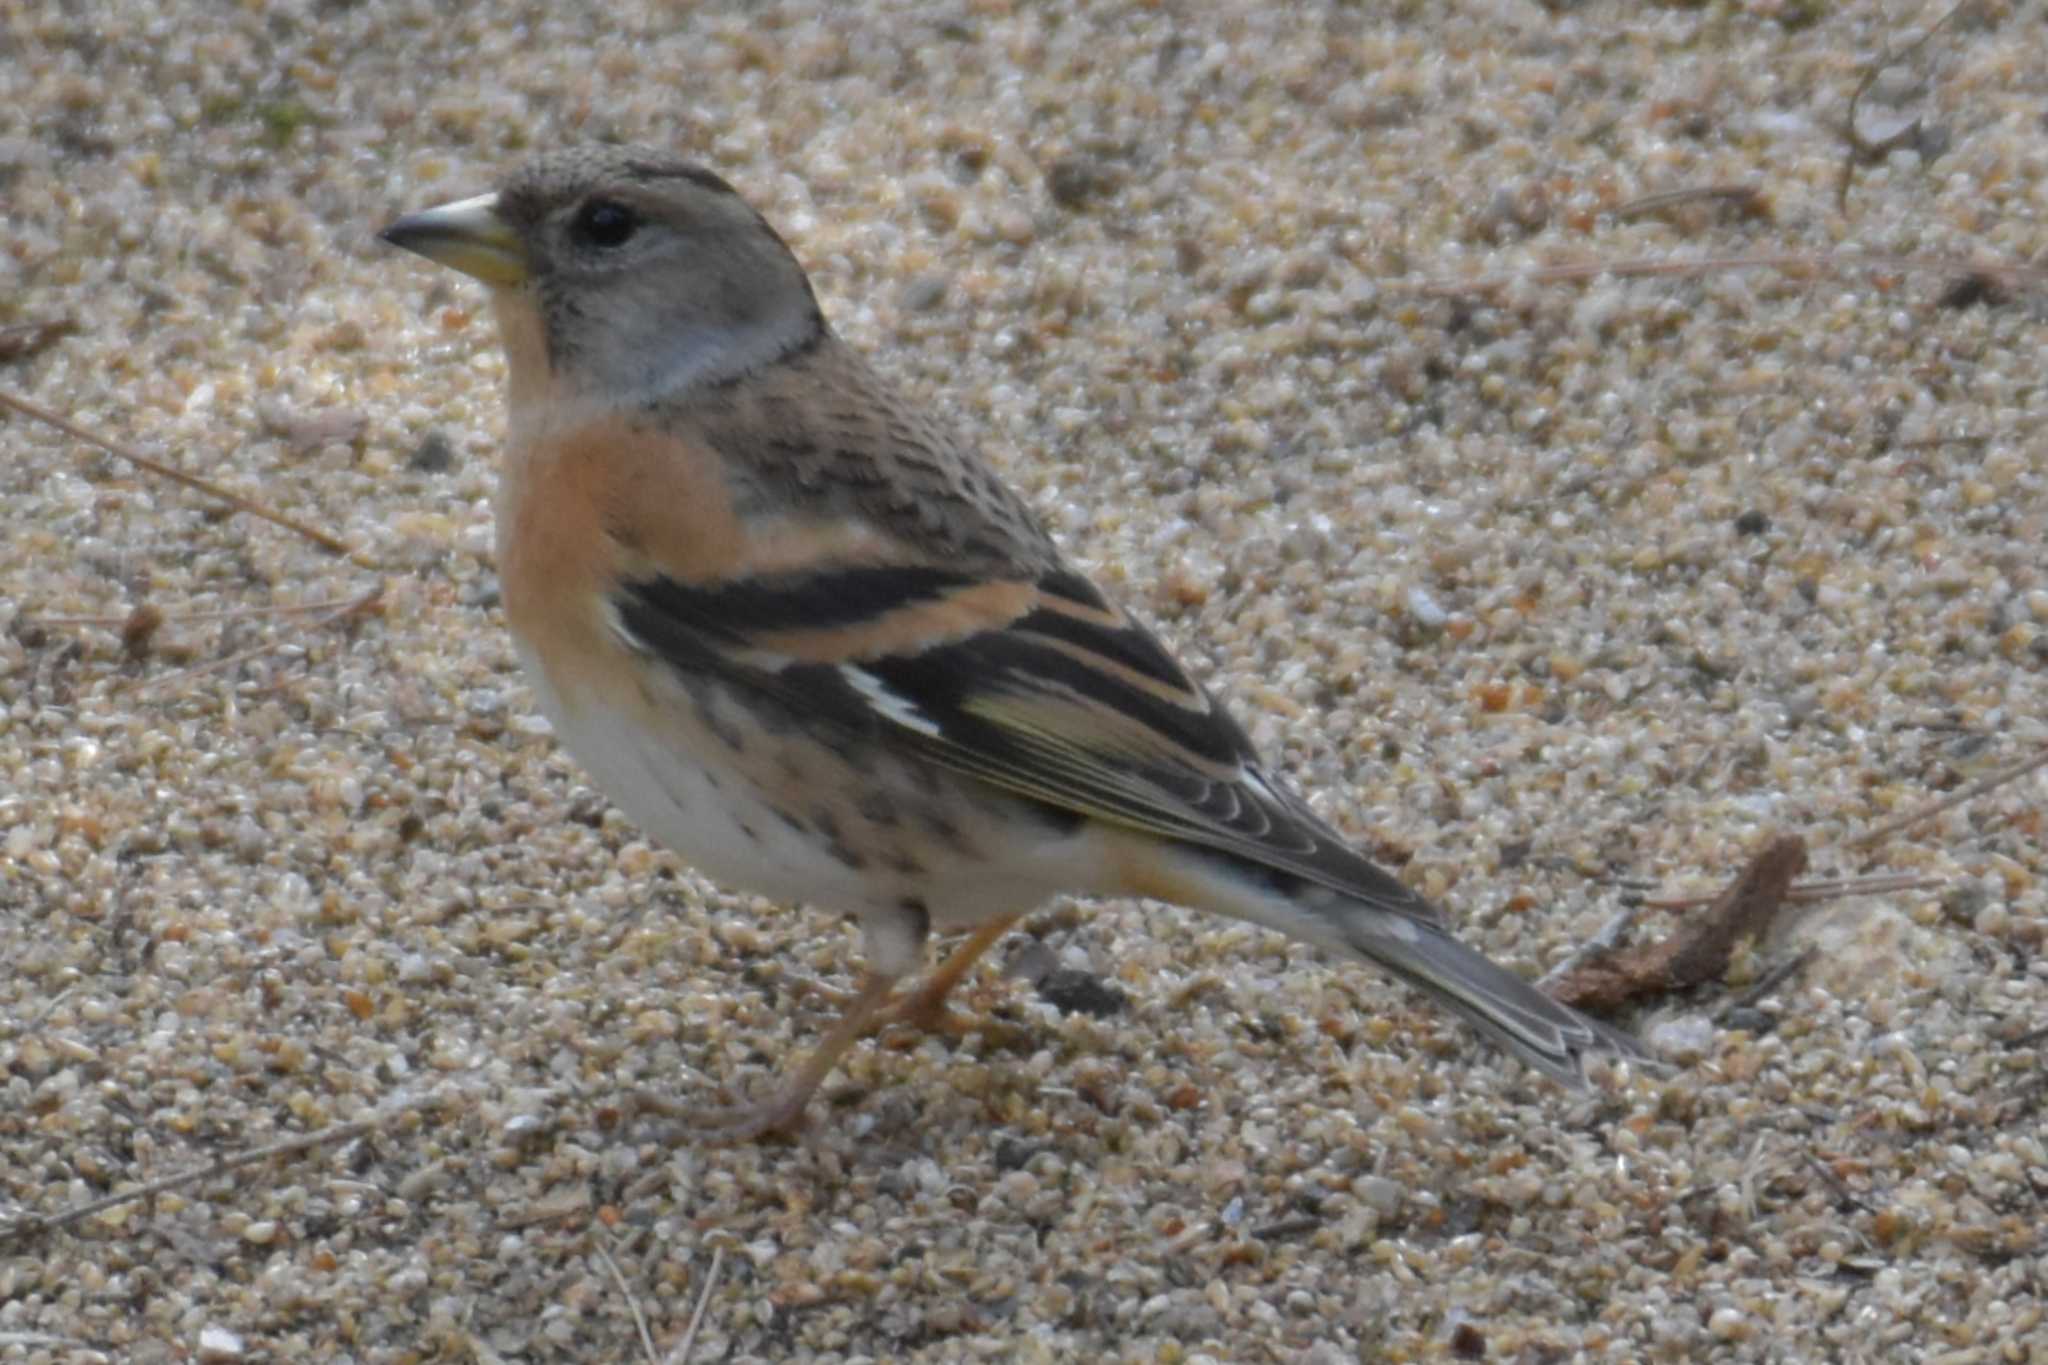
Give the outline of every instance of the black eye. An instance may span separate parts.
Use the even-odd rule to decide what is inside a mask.
[[[636,233],[640,225],[639,215],[628,206],[609,199],[594,199],[585,203],[579,208],[571,225],[571,235],[580,244],[601,249],[611,249],[621,246]]]

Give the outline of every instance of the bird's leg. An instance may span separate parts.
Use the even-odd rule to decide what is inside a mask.
[[[939,966],[906,992],[893,992],[897,977],[869,969],[855,993],[842,993],[810,981],[805,987],[841,1001],[845,1011],[806,1058],[784,1076],[774,1096],[755,1104],[709,1111],[641,1090],[635,1096],[640,1107],[677,1121],[669,1140],[733,1144],[801,1128],[806,1105],[852,1045],[869,1034],[896,1023],[924,1031],[963,1034],[978,1027],[977,1022],[947,1010],[947,996],[1021,916],[1008,916],[977,927]]]
[[[975,929],[941,964],[914,987],[895,997],[878,1014],[876,1028],[902,1023],[922,1031],[964,1034],[976,1027],[973,1021],[946,1009],[947,997],[987,950],[1000,940],[1021,916],[1012,916],[997,919]]]
[[[876,1026],[876,1016],[889,1001],[896,977],[869,970],[845,1012],[803,1061],[785,1074],[775,1093],[764,1102],[725,1109],[704,1110],[645,1092],[636,1095],[641,1106],[679,1121],[669,1140],[714,1143],[745,1142],[768,1135],[790,1133],[803,1125],[806,1105],[849,1048]]]
[[[875,1012],[870,1027],[874,1032],[899,1023],[925,1032],[944,1032],[957,1035],[972,1031],[975,1022],[945,1009],[948,996],[979,960],[1022,916],[1007,916],[979,927],[914,987],[894,995]],[[804,990],[851,1011],[859,997],[859,991],[847,992],[807,976],[792,979]]]

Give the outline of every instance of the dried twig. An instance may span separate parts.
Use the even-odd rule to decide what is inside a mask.
[[[1796,883],[1786,890],[1785,899],[1789,902],[1809,903],[1865,895],[1893,894],[1942,886],[1944,878],[1914,874],[1880,874],[1861,878],[1827,878]],[[1641,908],[1668,911],[1688,910],[1717,902],[1723,892],[1704,895],[1646,899],[1640,902]]]
[[[2044,1041],[2048,1041],[2048,1026],[2043,1026],[2020,1034],[2002,1041],[2002,1045],[2009,1049],[2016,1050],[2032,1047]]]
[[[1641,996],[1688,988],[1721,973],[1740,938],[1765,931],[1783,904],[1924,889],[1941,884],[1941,879],[1909,873],[1792,882],[1807,860],[1804,843],[1795,836],[1779,836],[1761,851],[1734,885],[1715,896],[1648,899],[1626,906],[1598,935],[1542,979],[1541,986],[1560,1001],[1586,1008],[1609,1008]],[[1938,801],[1885,822],[1851,842],[1851,848],[1867,848],[1899,832],[2048,765],[2048,747],[2040,752],[1969,784]],[[1627,948],[1617,946],[1644,909],[1701,910],[1705,913],[1660,944]],[[1733,1007],[1752,1003],[1812,960],[1811,948],[1774,969]]]
[[[1721,1016],[1724,1020],[1734,1011],[1752,1009],[1787,980],[1801,972],[1818,954],[1819,948],[1810,944],[1799,952],[1792,955],[1769,970],[1723,1010]]]
[[[0,326],[0,364],[31,358],[47,349],[63,338],[78,333],[81,329],[75,320],[67,318]]]
[[[72,983],[54,994],[38,1008],[34,1014],[18,1032],[26,1034],[32,1034],[38,1032],[63,1001],[76,989],[77,983]]]
[[[1861,102],[1883,71],[1911,56],[1928,42],[1969,4],[1971,0],[1959,0],[1917,38],[1897,52],[1886,51],[1868,67],[1849,101],[1843,131],[1850,151],[1843,161],[1837,187],[1837,212],[1846,212],[1846,201],[1856,167],[1882,158],[1895,148],[1918,140],[1922,134],[1922,121],[1916,117],[1883,138],[1873,141],[1865,138],[1857,125],[1857,115]]]
[[[1951,275],[1979,275],[2015,290],[2048,289],[2048,268],[1946,257],[1893,255],[1870,253],[1759,252],[1741,255],[1683,259],[1661,258],[1631,258],[1564,263],[1459,279],[1392,280],[1384,285],[1391,291],[1431,297],[1467,296],[1494,292],[1518,283],[1550,283],[1600,278],[1681,277],[1744,269],[1768,269],[1814,275],[1858,269]]]
[[[1850,847],[1865,848],[1874,845],[1897,833],[2048,765],[2048,747],[2035,755],[1963,786],[1939,800],[1886,821],[1852,841]]]
[[[1537,983],[1538,988],[1555,995],[1557,986],[1572,977],[1588,962],[1604,958],[1621,950],[1636,921],[1648,907],[1646,901],[1632,900],[1624,904],[1614,917],[1595,934],[1544,975]]]
[[[615,1260],[600,1242],[594,1245],[595,1253],[608,1270],[624,1299],[634,1322],[648,1365],[661,1365],[645,1318],[629,1284]]]
[[[269,509],[241,495],[99,436],[51,410],[6,392],[0,392],[0,405],[46,423],[106,453],[168,480],[212,497],[235,509],[291,530],[331,553],[347,556],[352,554],[351,547],[336,537]]]
[[[2036,1071],[2014,1088],[2000,1105],[1993,1120],[1994,1126],[2001,1128],[2016,1125],[2028,1118],[2040,1105],[2041,1096],[2048,1093],[2048,1072]]]
[[[1618,206],[1612,212],[1613,218],[1623,221],[1665,212],[1697,202],[1714,201],[1724,202],[1747,214],[1757,213],[1764,199],[1759,186],[1743,184],[1718,184],[1682,188],[1645,195]]]
[[[348,610],[362,610],[363,597],[349,599],[324,599],[320,601],[163,613],[161,624],[167,625],[220,620],[237,620],[260,616],[284,616]],[[18,625],[46,628],[107,627],[127,628],[134,618],[131,614],[58,617],[27,616],[19,618]]]
[[[1642,996],[1684,990],[1719,975],[1726,968],[1740,939],[1765,932],[1782,906],[1787,888],[1807,862],[1805,841],[1791,834],[1772,837],[1715,904],[1661,943],[1619,949],[1582,959],[1571,971],[1545,983],[1550,995],[1567,1004],[1586,1009],[1609,1009]]]
[[[231,668],[282,646],[285,641],[271,641],[228,656],[164,674],[133,680],[111,689],[115,694],[142,690],[176,680]],[[383,587],[381,583],[359,597],[345,602],[313,622],[315,628],[373,613],[382,606]]]
[[[1911,451],[1960,447],[1980,448],[1989,444],[1991,438],[1985,435],[1971,434],[1953,434],[1892,441],[1891,448],[1895,450]],[[1963,728],[1958,726],[1949,728]]]
[[[82,1203],[55,1214],[20,1213],[0,1221],[0,1243],[63,1230],[106,1210],[153,1197],[280,1156],[287,1156],[347,1141],[374,1132],[404,1114],[441,1103],[444,1095],[438,1091],[383,1105],[373,1117],[339,1125],[242,1152],[226,1155],[207,1165]]]
[[[1324,1219],[1308,1215],[1298,1215],[1269,1223],[1250,1229],[1248,1235],[1253,1239],[1267,1241],[1289,1238],[1318,1230],[1326,1224]]]
[[[1876,1212],[1868,1203],[1851,1192],[1845,1183],[1818,1158],[1810,1152],[1801,1154],[1803,1161],[1822,1181],[1832,1189],[1840,1203],[1867,1214],[1872,1214]]]
[[[687,1365],[688,1358],[696,1340],[722,1267],[724,1246],[714,1246],[711,1264],[690,1321],[682,1338],[668,1356],[666,1365]]]

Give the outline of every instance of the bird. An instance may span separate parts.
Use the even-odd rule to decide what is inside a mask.
[[[1377,964],[1549,1078],[1583,1087],[1591,1057],[1644,1058],[1632,1036],[1574,1011],[1456,939],[1433,904],[1351,845],[1263,760],[1241,724],[1144,626],[1072,564],[1030,508],[956,428],[894,386],[829,324],[806,272],[784,238],[722,177],[697,162],[645,146],[593,145],[546,152],[513,169],[492,192],[397,217],[382,239],[486,284],[506,358],[506,424],[494,510],[503,611],[537,701],[560,741],[631,821],[719,885],[849,915],[860,926],[863,969],[837,1020],[764,1098],[730,1107],[654,1100],[705,1141],[747,1141],[801,1128],[808,1103],[848,1050],[885,1023],[939,1023],[948,993],[1018,920],[1053,897],[1150,898],[1263,926],[1345,959]],[[965,931],[964,942],[914,985],[933,936]]]

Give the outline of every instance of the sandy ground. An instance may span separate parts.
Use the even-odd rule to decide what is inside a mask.
[[[333,532],[346,558],[11,416],[0,439],[0,1216],[0,1361],[626,1361],[689,1360],[2048,1360],[2043,1119],[2048,917],[2040,774],[1870,845],[1864,832],[2048,744],[2048,436],[2042,433],[2048,47],[2038,6],[1979,2],[1909,52],[1945,5],[1673,4],[521,4],[449,19],[437,3],[12,2],[0,16],[0,325],[68,323],[67,336],[6,332],[0,386]],[[536,721],[500,620],[488,534],[501,366],[479,289],[374,240],[391,215],[477,190],[536,146],[621,137],[687,150],[734,180],[791,238],[842,331],[976,434],[1079,558],[1177,645],[1331,818],[1444,904],[1467,938],[1533,975],[1599,930],[1630,890],[1711,891],[1775,830],[1807,838],[1816,876],[1913,875],[1921,887],[1809,905],[1711,987],[1625,1018],[1678,1062],[1574,1098],[1488,1051],[1388,982],[1251,930],[1154,906],[1050,906],[967,992],[975,1033],[862,1047],[798,1145],[670,1149],[624,1113],[633,1086],[708,1098],[756,1088],[830,1018],[804,980],[849,981],[858,943],[837,919],[721,893],[643,842]],[[313,1133],[329,1139],[50,1229],[19,1221]],[[1852,95],[1890,49],[1853,119],[1865,146],[1843,190]],[[1544,267],[1708,263],[1660,274],[1596,275]],[[1820,949],[1772,990],[1750,988],[1808,945]]]

